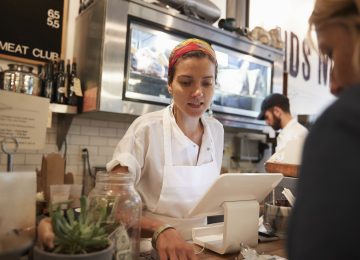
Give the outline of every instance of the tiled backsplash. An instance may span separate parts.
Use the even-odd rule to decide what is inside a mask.
[[[128,122],[124,123],[111,121],[88,119],[76,117],[73,120],[66,139],[67,147],[67,151],[66,172],[73,172],[75,179],[75,183],[82,183],[83,168],[82,149],[87,148],[89,152],[90,163],[91,167],[98,166],[104,166],[112,157],[113,152],[117,144],[124,134],[129,126]],[[47,129],[45,149],[33,151],[25,151],[19,152],[13,155],[13,171],[33,171],[37,168],[40,169],[41,165],[42,155],[54,152],[58,152],[56,141],[56,127],[58,123],[57,117],[53,115],[52,127]],[[5,154],[0,151],[0,171],[5,171],[6,167],[7,159]],[[225,154],[227,147],[231,147],[233,133],[225,133]],[[63,154],[65,149],[65,144],[59,153]],[[228,159],[224,158],[224,163],[228,165]]]
[[[130,123],[125,123],[109,121],[87,119],[75,117],[73,120],[66,139],[67,147],[67,153],[66,172],[71,172],[75,174],[75,183],[81,183],[83,171],[82,149],[87,148],[89,152],[90,163],[91,167],[98,166],[104,166],[111,158],[116,145],[124,134]],[[58,123],[55,115],[53,118],[52,127],[47,129],[45,149],[40,150],[19,152],[13,155],[13,166],[14,171],[32,171],[37,168],[40,169],[41,165],[42,155],[57,152],[64,155],[65,147],[65,143],[59,152],[56,144],[56,128]],[[7,160],[5,153],[0,153],[0,171],[5,171]]]

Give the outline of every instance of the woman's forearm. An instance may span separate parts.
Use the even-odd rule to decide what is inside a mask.
[[[140,222],[141,229],[141,233],[142,237],[152,237],[153,233],[160,227],[164,225],[165,223],[159,220],[151,218],[144,216],[142,216]]]

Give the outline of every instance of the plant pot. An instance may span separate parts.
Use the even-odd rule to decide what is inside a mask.
[[[112,242],[108,247],[100,251],[90,253],[82,254],[77,254],[73,255],[65,254],[54,253],[45,251],[42,249],[37,245],[34,248],[34,260],[65,260],[63,259],[70,260],[79,260],[83,259],[90,260],[112,260],[113,255],[114,251],[114,246]]]

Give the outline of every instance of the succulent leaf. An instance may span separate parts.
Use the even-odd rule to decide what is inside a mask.
[[[105,208],[102,208],[99,215],[95,216],[89,210],[86,197],[82,196],[80,200],[81,207],[81,211],[77,219],[72,209],[68,209],[65,216],[60,208],[61,204],[58,204],[56,209],[50,212],[53,228],[55,235],[55,248],[53,252],[56,252],[66,254],[79,254],[96,251],[106,248],[109,244],[108,237],[105,228],[100,226],[104,223],[106,212]]]

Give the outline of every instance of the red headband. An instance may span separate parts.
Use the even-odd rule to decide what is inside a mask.
[[[192,38],[184,41],[177,45],[173,50],[169,58],[169,66],[168,70],[171,71],[173,68],[178,59],[182,57],[185,54],[192,51],[200,51],[213,58],[216,64],[216,57],[215,52],[212,48],[208,43],[204,41],[199,39]]]

